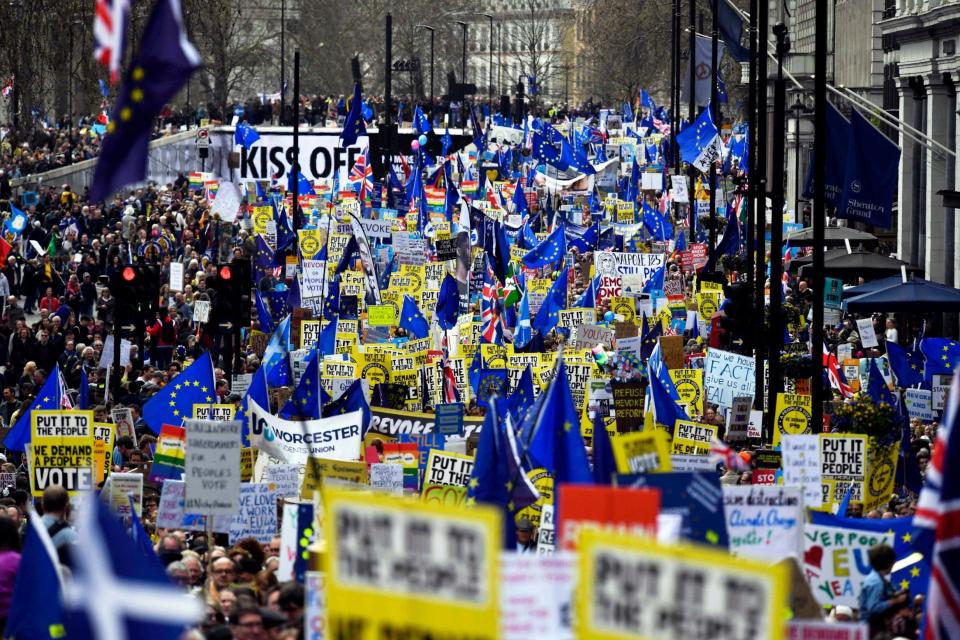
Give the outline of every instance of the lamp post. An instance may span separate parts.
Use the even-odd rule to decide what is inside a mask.
[[[490,103],[492,111],[493,87],[492,83],[493,75],[493,27],[494,15],[483,12],[482,16],[488,18],[489,22],[489,55],[488,78],[488,102]]]
[[[434,55],[435,31],[434,27],[423,24],[417,24],[416,27],[425,29],[430,32],[430,96],[431,114],[432,116],[432,112],[434,97],[434,64],[435,60]]]
[[[794,197],[795,221],[803,222],[800,211],[800,177],[801,173],[800,166],[801,157],[800,150],[800,119],[804,109],[804,105],[799,95],[798,95],[795,102],[791,107],[795,117],[795,134],[794,138],[795,148],[795,171],[794,180],[795,184]]]
[[[461,82],[466,84],[466,48],[467,28],[468,26],[466,22],[462,21],[455,21],[462,29],[462,54],[461,77]]]
[[[497,87],[501,94],[503,94],[502,73],[502,54],[503,50],[502,31],[502,25],[498,22],[497,27],[498,40],[497,41],[498,63],[498,71],[497,78],[498,80]]]
[[[281,0],[281,21],[280,44],[280,97],[279,126],[283,125],[285,110],[285,23],[286,19],[285,14],[285,0]]]

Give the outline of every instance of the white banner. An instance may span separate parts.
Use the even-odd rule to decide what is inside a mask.
[[[262,409],[253,399],[248,399],[248,412],[252,445],[268,455],[288,464],[305,465],[308,457],[313,457],[345,461],[359,459],[360,450],[362,411],[356,411],[324,419],[300,421],[286,420],[270,414],[268,410]]]
[[[334,170],[338,170],[341,184],[346,186],[349,172],[369,142],[366,136],[359,137],[355,145],[345,149],[339,146],[339,131],[302,132],[299,136],[299,158],[300,170],[311,183],[319,179],[332,179]],[[240,154],[239,180],[270,180],[276,173],[286,177],[293,163],[293,133],[264,133],[249,150],[237,144],[234,149]]]

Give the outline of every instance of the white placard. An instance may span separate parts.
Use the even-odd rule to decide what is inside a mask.
[[[143,474],[132,472],[125,473],[113,472],[110,476],[110,504],[113,511],[120,517],[129,517],[131,513],[129,494],[133,493],[133,503],[138,517],[142,515],[143,480]]]
[[[239,189],[236,184],[228,181],[221,181],[211,208],[211,215],[219,215],[220,219],[230,223],[234,222],[238,214],[241,203],[241,197]]]
[[[245,483],[241,485],[240,502],[240,507],[231,520],[229,526],[229,544],[233,544],[242,538],[253,537],[260,543],[269,543],[277,533],[277,494],[275,488],[266,483]]]
[[[802,487],[803,491],[804,503],[807,507],[822,507],[821,474],[821,468],[819,449],[819,437],[815,435],[795,435],[783,434],[781,438],[782,458],[784,486]]]
[[[933,408],[933,399],[931,390],[909,388],[905,390],[905,400],[908,413],[911,418],[918,418],[924,421],[932,421],[936,419],[936,414]]]
[[[113,335],[108,335],[104,341],[100,361],[98,366],[105,369],[113,364],[114,352],[114,339]],[[130,363],[130,358],[132,343],[128,340],[121,338],[120,367],[127,367]]]
[[[687,177],[683,175],[672,175],[671,180],[673,191],[672,200],[676,203],[689,203],[689,197],[687,181]]]
[[[369,474],[369,482],[371,486],[390,493],[399,495],[403,493],[403,466],[399,464],[389,463],[374,463],[370,465]]]
[[[704,385],[706,389],[706,398],[709,403],[716,404],[724,408],[730,408],[735,397],[754,397],[755,375],[755,358],[713,348],[709,348],[704,367]]]
[[[500,638],[507,640],[527,640],[533,638],[547,638],[551,640],[572,640],[574,633],[572,622],[572,599],[577,576],[576,556],[571,552],[559,552],[553,555],[521,554],[511,551],[501,554],[500,571]]]
[[[263,483],[273,484],[279,497],[290,497],[295,498],[299,497],[301,478],[299,465],[278,463],[280,464],[269,464],[264,469]]]
[[[233,517],[240,505],[240,456],[242,423],[238,421],[210,421],[188,420],[184,422],[186,434],[185,480],[186,484],[184,511],[190,513]]]
[[[209,321],[211,305],[210,301],[204,300],[195,300],[193,308],[193,320],[197,323],[205,323]]]
[[[723,485],[724,507],[731,553],[776,562],[789,557],[798,557],[802,549],[803,513],[801,488],[754,485],[735,486]]]
[[[863,347],[868,348],[877,347],[879,343],[874,329],[872,319],[858,319],[856,322],[861,340],[860,340]]]
[[[886,533],[807,524],[804,529],[804,550],[801,572],[805,577],[818,603],[826,606],[847,605],[855,608],[859,606],[858,599],[863,582],[872,569],[866,560],[869,548],[877,544],[893,544],[893,532]]]
[[[169,272],[169,290],[175,292],[183,292],[184,268],[183,263],[177,262],[171,262]]]

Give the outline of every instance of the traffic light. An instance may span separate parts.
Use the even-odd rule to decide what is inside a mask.
[[[158,277],[153,266],[154,273],[144,266],[140,265],[124,265],[120,271],[112,276],[110,284],[111,293],[116,300],[115,315],[115,327],[119,327],[121,331],[133,335],[143,331],[145,318],[154,312],[158,303],[159,294]]]
[[[722,322],[728,334],[729,343],[728,347],[740,352],[745,352],[752,348],[753,342],[753,325],[752,310],[753,302],[751,289],[745,283],[736,283],[725,286],[725,295],[726,301],[723,306],[725,317]]]
[[[236,260],[231,263],[218,265],[216,273],[208,284],[217,296],[213,308],[213,323],[224,333],[229,333],[249,324],[251,319],[251,270],[249,260]]]

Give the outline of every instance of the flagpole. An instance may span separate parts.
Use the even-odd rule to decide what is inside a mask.
[[[754,263],[757,246],[755,239],[756,190],[754,182],[755,172],[755,152],[749,148],[755,144],[756,134],[756,52],[757,44],[756,13],[754,7],[756,0],[752,0],[748,31],[750,56],[749,61],[748,99],[747,166],[740,169],[746,171],[747,183],[741,186],[747,196],[747,215],[746,252],[747,290],[753,294],[755,284]],[[757,339],[761,332],[757,328],[757,318],[763,318],[756,306],[755,296],[751,303],[753,307],[752,322],[754,330],[752,339],[747,342],[756,359],[760,354]],[[755,376],[762,378],[762,367],[755,367]],[[762,386],[757,387],[755,377],[755,389],[762,389]]]
[[[293,143],[293,154],[294,158],[293,167],[293,184],[292,201],[293,219],[292,228],[294,235],[294,242],[299,243],[297,236],[298,232],[298,208],[299,186],[300,171],[299,156],[299,101],[300,79],[300,54],[299,49],[295,49],[294,56],[294,68]],[[337,194],[333,194],[334,198]]]
[[[824,228],[826,208],[825,203],[825,163],[819,162],[814,164],[814,205],[812,217],[813,237],[813,309],[811,335],[811,355],[822,351],[824,320],[823,292],[824,288]],[[815,104],[814,125],[814,148],[821,158],[825,157],[826,139],[826,110],[827,106],[826,93],[826,51],[827,11],[826,0],[816,0],[815,28],[814,93]],[[811,386],[812,398],[811,425],[816,433],[823,423],[823,405],[825,392],[822,377],[819,373],[819,367],[815,367]],[[818,361],[814,355],[814,364]]]
[[[720,120],[720,111],[718,105],[718,84],[717,80],[718,66],[718,43],[719,37],[717,25],[717,4],[719,0],[711,0],[712,18],[711,49],[711,93],[709,109],[711,110],[711,116],[719,133],[722,124]],[[717,174],[714,161],[709,165],[709,199],[710,213],[709,246],[711,254],[714,250],[716,242],[716,203]]]
[[[696,53],[696,27],[695,23],[696,7],[696,0],[689,0],[688,31],[688,60],[689,64],[688,85],[688,121],[691,125],[696,117],[696,84],[695,75]],[[697,212],[696,201],[694,197],[689,197],[689,227],[692,236],[697,222]],[[696,173],[694,168],[690,165],[687,172],[690,179],[689,190],[691,194],[695,193],[695,185]],[[691,237],[691,241],[696,239]]]
[[[753,141],[753,189],[756,203],[755,212],[755,243],[757,248],[755,270],[755,310],[759,329],[757,335],[758,353],[762,352],[758,346],[764,343],[764,333],[767,329],[764,322],[765,297],[764,293],[766,248],[765,234],[766,226],[767,124],[767,56],[758,54],[761,46],[766,47],[769,18],[769,6],[762,0],[751,0],[752,8],[757,28],[755,34],[757,53],[751,57],[757,69],[754,77],[756,104],[754,113],[756,135]],[[755,374],[755,389],[763,390],[763,367],[758,364]],[[763,408],[763,400],[758,400],[758,407]],[[772,412],[775,407],[768,407]]]

